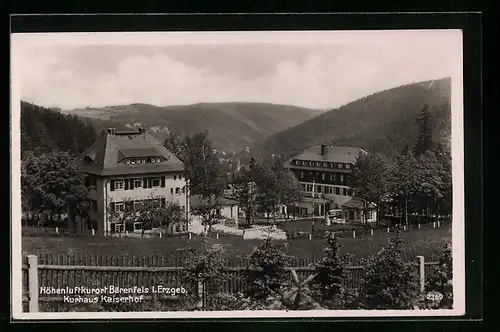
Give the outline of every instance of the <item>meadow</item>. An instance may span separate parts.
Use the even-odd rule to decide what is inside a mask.
[[[104,238],[96,236],[86,235],[75,236],[57,235],[53,231],[37,232],[27,227],[23,228],[22,247],[23,255],[31,254],[72,255],[151,256],[175,257],[180,255],[178,249],[191,247],[196,249],[200,247],[202,243],[198,237],[194,236],[190,239],[186,236],[147,239],[122,237]],[[451,224],[442,224],[439,228],[426,227],[418,230],[414,229],[400,232],[405,241],[403,245],[404,255],[409,260],[415,260],[417,255],[423,255],[427,261],[436,260],[445,244],[451,244]],[[378,230],[374,235],[366,234],[353,238],[345,235],[339,236],[339,242],[342,253],[352,255],[356,258],[362,258],[377,253],[388,244],[388,239],[395,236],[394,232],[389,233]],[[283,244],[289,255],[308,260],[313,260],[323,255],[326,242],[320,238],[301,238],[274,242]],[[244,240],[240,237],[220,234],[219,238],[209,238],[208,243],[219,244],[225,248],[228,257],[239,257],[246,256],[262,243],[262,240]]]

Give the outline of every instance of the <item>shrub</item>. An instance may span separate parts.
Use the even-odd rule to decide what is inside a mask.
[[[266,299],[271,295],[277,293],[281,293],[283,287],[289,276],[285,269],[289,260],[288,256],[286,256],[282,247],[275,244],[268,238],[249,255],[249,266],[245,272],[245,276],[248,285],[248,289],[244,294],[255,301],[261,301]]]
[[[453,309],[453,289],[452,282],[453,278],[452,261],[452,254],[450,245],[445,245],[437,267],[429,275],[426,282],[426,295],[422,307],[428,309]]]
[[[389,246],[385,248],[377,255],[369,259],[367,264],[360,294],[362,307],[369,309],[412,309],[418,304],[418,300],[420,293],[416,263],[405,263],[402,257],[399,247],[403,241],[398,232],[396,238],[389,239]]]
[[[210,245],[207,243],[207,239],[203,238],[201,249],[197,250],[190,248],[180,250],[184,256],[184,268],[182,274],[182,278],[184,282],[192,287],[196,291],[188,292],[192,295],[190,301],[195,303],[198,298],[198,285],[201,285],[202,289],[202,306],[204,306],[210,293],[217,293],[222,282],[226,278],[226,273],[223,258],[224,251],[221,245],[216,244]]]
[[[295,270],[291,270],[292,278],[292,283],[284,287],[281,292],[277,292],[267,298],[265,302],[268,310],[319,310],[324,309],[321,305],[314,300],[312,291],[309,285],[316,275],[311,275],[304,281],[300,281]]]
[[[321,262],[317,264],[315,270],[316,276],[313,281],[313,287],[314,293],[322,305],[329,309],[339,309],[344,307],[346,299],[345,298],[346,294],[343,283],[346,276],[345,269],[347,262],[346,256],[340,256],[340,247],[337,239],[333,234],[329,233],[326,236],[327,246],[324,251],[324,256]]]

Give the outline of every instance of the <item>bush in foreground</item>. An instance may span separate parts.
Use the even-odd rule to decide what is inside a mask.
[[[362,283],[362,288],[360,294],[360,305],[365,309],[413,309],[418,303],[420,292],[418,280],[417,267],[415,263],[405,263],[402,258],[401,251],[399,247],[403,242],[398,232],[397,238],[389,239],[389,246],[383,249],[379,254],[369,259],[366,268],[365,276]]]

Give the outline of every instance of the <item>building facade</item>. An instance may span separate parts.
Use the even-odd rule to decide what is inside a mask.
[[[131,205],[146,200],[154,200],[163,206],[170,202],[177,202],[185,213],[185,220],[177,225],[173,225],[165,232],[187,232],[190,213],[189,202],[187,198],[186,181],[183,175],[184,169],[184,164],[143,129],[136,131],[118,131],[110,129],[102,136],[82,154],[80,161],[80,170],[88,175],[87,180],[90,190],[88,198],[90,207],[89,218],[77,222],[72,226],[82,233],[94,232],[96,235],[107,236],[125,232],[141,232],[143,226],[138,223],[126,224],[113,216],[122,213]]]
[[[342,210],[342,206],[352,199],[352,191],[349,185],[350,177],[351,172],[356,160],[360,154],[366,154],[367,152],[360,148],[352,147],[335,147],[323,145],[312,147],[300,154],[285,162],[285,167],[292,171],[301,184],[302,192],[302,199],[300,203],[293,207],[295,215],[307,215],[326,216],[330,210]]]
[[[238,227],[240,210],[239,207],[239,202],[235,200],[223,197],[218,199],[219,205],[219,209],[214,213],[217,215],[217,219],[214,223],[220,223],[226,226]],[[194,230],[203,228],[203,219],[201,216],[197,216],[193,214],[191,220],[190,227]],[[198,196],[193,195],[189,197],[190,205],[192,211],[202,204],[202,199]]]

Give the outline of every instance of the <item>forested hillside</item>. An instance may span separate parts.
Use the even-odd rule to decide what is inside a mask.
[[[208,131],[209,137],[217,148],[229,152],[235,151],[246,147],[277,132],[287,129],[310,119],[322,113],[322,110],[318,110],[285,105],[280,105],[265,103],[229,102],[227,103],[201,103],[189,105],[173,106],[166,106],[162,107],[146,104],[136,104],[98,108],[89,108],[66,110],[65,113],[88,117],[95,119],[108,120],[128,126],[142,126],[150,130],[155,137],[162,141],[171,132],[182,137],[188,136],[200,132]]]
[[[417,115],[426,105],[430,114],[430,123],[435,141],[441,136],[449,136],[451,125],[451,79],[445,79],[416,83],[398,87],[371,95],[348,104],[339,108],[324,113],[312,119],[287,130],[280,132],[256,143],[251,150],[251,154],[269,154],[273,153],[286,157],[302,151],[312,145],[327,144],[353,146],[360,147],[368,151],[381,153],[387,156],[394,156],[407,147],[411,147],[416,143],[418,131],[416,124]]]
[[[101,129],[105,129],[106,123],[84,119],[74,115],[66,115],[62,114],[56,110],[49,109],[21,101],[21,152],[23,156],[25,152],[37,150],[41,152],[60,151],[69,151],[73,153],[81,153],[94,142]]]

